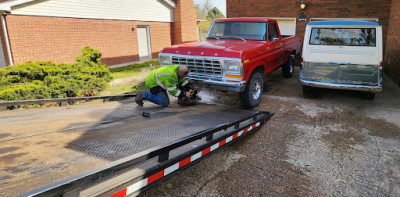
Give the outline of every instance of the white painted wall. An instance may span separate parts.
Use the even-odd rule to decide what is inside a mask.
[[[279,28],[281,33],[281,35],[295,35],[296,33],[296,18],[284,18],[270,17],[271,19],[275,19],[278,23]]]
[[[35,1],[12,7],[11,13],[17,15],[45,16],[60,17],[80,18],[103,19],[132,20],[145,21],[170,22],[173,22],[173,8],[168,5],[162,0],[37,0]]]

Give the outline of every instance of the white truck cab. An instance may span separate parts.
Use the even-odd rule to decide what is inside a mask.
[[[338,20],[312,21],[307,24],[304,38],[302,56],[302,64],[300,74],[300,83],[303,84],[303,93],[307,94],[311,91],[311,87],[346,89],[364,91],[367,93],[367,97],[372,99],[376,92],[382,91],[382,78],[383,74],[382,67],[383,56],[382,49],[382,27],[377,21],[357,20]]]

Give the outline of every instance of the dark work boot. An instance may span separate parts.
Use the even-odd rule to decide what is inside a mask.
[[[136,103],[140,106],[143,106],[143,102],[142,98],[143,94],[143,91],[138,91],[135,99]]]

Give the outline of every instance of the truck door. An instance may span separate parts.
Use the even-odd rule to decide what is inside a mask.
[[[279,34],[276,22],[269,22],[268,25],[268,39],[271,43],[270,47],[269,45],[269,50],[267,47],[268,54],[269,54],[267,58],[267,72],[270,72],[274,70],[278,67],[283,63],[282,61],[284,50],[284,43],[282,39],[279,35]]]

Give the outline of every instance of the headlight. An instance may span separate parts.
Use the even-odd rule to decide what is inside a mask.
[[[169,56],[160,55],[159,58],[160,67],[161,66],[166,66],[171,65],[171,57]]]
[[[225,67],[225,71],[228,73],[242,74],[242,65],[241,61],[233,60],[224,60]]]

